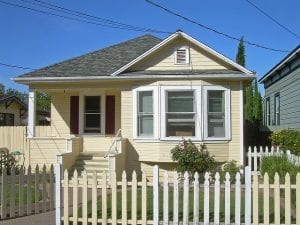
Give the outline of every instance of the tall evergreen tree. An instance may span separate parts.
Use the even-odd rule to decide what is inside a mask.
[[[244,66],[245,66],[245,49],[243,37],[241,37],[238,47],[238,49],[236,57],[236,61],[239,65]]]
[[[258,89],[258,84],[256,78],[255,80],[254,86],[253,101],[253,120],[256,121],[261,121],[262,119],[262,98],[260,93]]]
[[[248,86],[245,91],[246,96],[245,99],[245,108],[244,106],[245,112],[245,120],[248,121],[253,121],[253,91],[252,84]]]

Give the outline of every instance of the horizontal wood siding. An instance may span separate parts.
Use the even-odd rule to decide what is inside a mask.
[[[290,74],[286,76],[265,90],[265,94],[264,101],[265,102],[266,98],[270,97],[270,104],[271,124],[272,125],[268,127],[272,130],[277,130],[287,128],[296,129],[300,130],[300,88],[299,90],[300,82],[299,78],[300,74],[300,67]],[[275,122],[274,115],[274,98],[276,93],[280,93],[280,126],[275,126],[274,123]],[[264,107],[265,110],[265,103]]]
[[[66,148],[66,140],[64,139],[44,138],[32,138],[34,139],[29,139],[29,144],[30,150],[29,154],[30,158],[30,165],[34,166],[38,164],[38,165],[42,166],[44,164],[48,165],[56,163],[57,159],[56,160],[56,155],[59,155],[65,152]]]

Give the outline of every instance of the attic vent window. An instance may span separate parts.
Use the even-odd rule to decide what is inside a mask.
[[[174,57],[175,55],[175,64],[181,65],[185,64],[189,64],[189,51],[188,47],[178,47],[180,48],[175,48]]]

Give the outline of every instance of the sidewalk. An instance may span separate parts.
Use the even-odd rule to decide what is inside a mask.
[[[50,211],[45,213],[42,213],[34,215],[21,217],[13,219],[4,220],[0,220],[0,225],[55,225],[55,209],[54,211]]]

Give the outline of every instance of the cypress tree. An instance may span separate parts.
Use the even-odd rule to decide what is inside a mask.
[[[238,51],[236,57],[236,61],[239,65],[244,66],[245,66],[245,49],[243,37],[241,37],[238,47]]]
[[[262,119],[262,98],[260,93],[258,89],[258,84],[256,78],[255,80],[254,86],[253,103],[253,120],[257,121],[261,121]]]
[[[246,96],[245,103],[246,101],[245,108],[245,120],[249,121],[253,121],[253,91],[252,84],[247,87],[245,93],[246,91]]]

